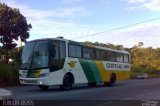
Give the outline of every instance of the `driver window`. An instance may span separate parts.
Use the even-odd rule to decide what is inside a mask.
[[[51,71],[55,71],[63,68],[64,63],[66,54],[65,50],[66,52],[65,46],[65,42],[60,41],[58,42],[59,41],[54,41],[54,44],[52,45],[54,45],[51,50],[51,58],[50,59]]]
[[[54,46],[52,46],[51,51],[51,56],[50,61],[51,71],[55,71],[59,69],[59,47],[58,42],[54,41],[54,45],[53,43]]]

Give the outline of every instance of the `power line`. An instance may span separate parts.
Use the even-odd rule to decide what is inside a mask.
[[[77,39],[86,37],[90,36],[94,36],[98,34],[109,32],[121,29],[134,26],[145,23],[157,20],[159,20],[160,18],[156,18],[148,20],[147,20],[140,22],[139,22],[132,24],[119,27],[111,29],[105,31],[92,34],[79,37],[71,38],[73,39]]]

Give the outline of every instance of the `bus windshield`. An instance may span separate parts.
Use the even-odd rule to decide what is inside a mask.
[[[49,67],[49,46],[50,41],[35,41],[31,42],[26,43],[26,46],[25,44],[22,54],[22,60],[21,69],[38,69],[45,68]]]

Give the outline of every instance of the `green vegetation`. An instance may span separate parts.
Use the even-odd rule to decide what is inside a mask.
[[[20,63],[21,54],[22,50],[22,47],[18,48],[16,48],[17,44],[16,45],[15,41],[19,40],[22,42],[26,42],[26,39],[30,38],[29,37],[29,31],[32,27],[31,28],[31,24],[28,24],[26,18],[20,13],[19,9],[10,7],[5,4],[0,3],[0,86],[17,85],[18,83],[18,70]],[[10,60],[12,61],[9,61]]]
[[[11,49],[8,53],[9,58],[13,60],[14,61],[9,61],[7,65],[5,62],[5,59],[3,59],[4,57],[4,53],[2,49],[0,52],[0,86],[8,86],[17,85],[19,84],[18,75],[19,75],[18,72],[21,62],[20,58],[21,60],[22,47],[18,48],[16,48],[12,50]]]
[[[4,55],[6,60],[5,62],[7,63],[9,58],[8,55],[9,50],[10,50],[16,47],[18,45],[15,42],[15,41],[20,40],[23,42],[26,42],[26,39],[30,38],[29,37],[29,31],[31,27],[32,29],[31,24],[27,24],[27,21],[25,17],[20,13],[19,9],[13,8],[10,7],[5,4],[0,3],[0,43],[2,46],[3,50],[5,54]]]
[[[17,67],[10,65],[4,64],[0,64],[0,86],[7,86],[18,85],[19,84],[18,77],[18,67],[20,66],[15,66]]]
[[[144,48],[138,48],[137,46],[133,46],[135,47],[130,48],[131,58],[131,72],[132,72],[131,74],[133,78],[134,78],[137,73],[146,73],[150,75],[148,76],[154,76],[159,77],[160,75],[160,48],[153,49],[152,47]]]

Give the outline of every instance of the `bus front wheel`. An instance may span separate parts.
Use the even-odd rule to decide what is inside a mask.
[[[66,91],[71,89],[72,87],[72,85],[74,81],[72,80],[74,80],[73,76],[69,75],[65,75],[63,80],[63,84],[61,85],[60,86],[61,89]]]
[[[41,85],[37,86],[42,90],[48,90],[49,86]]]

